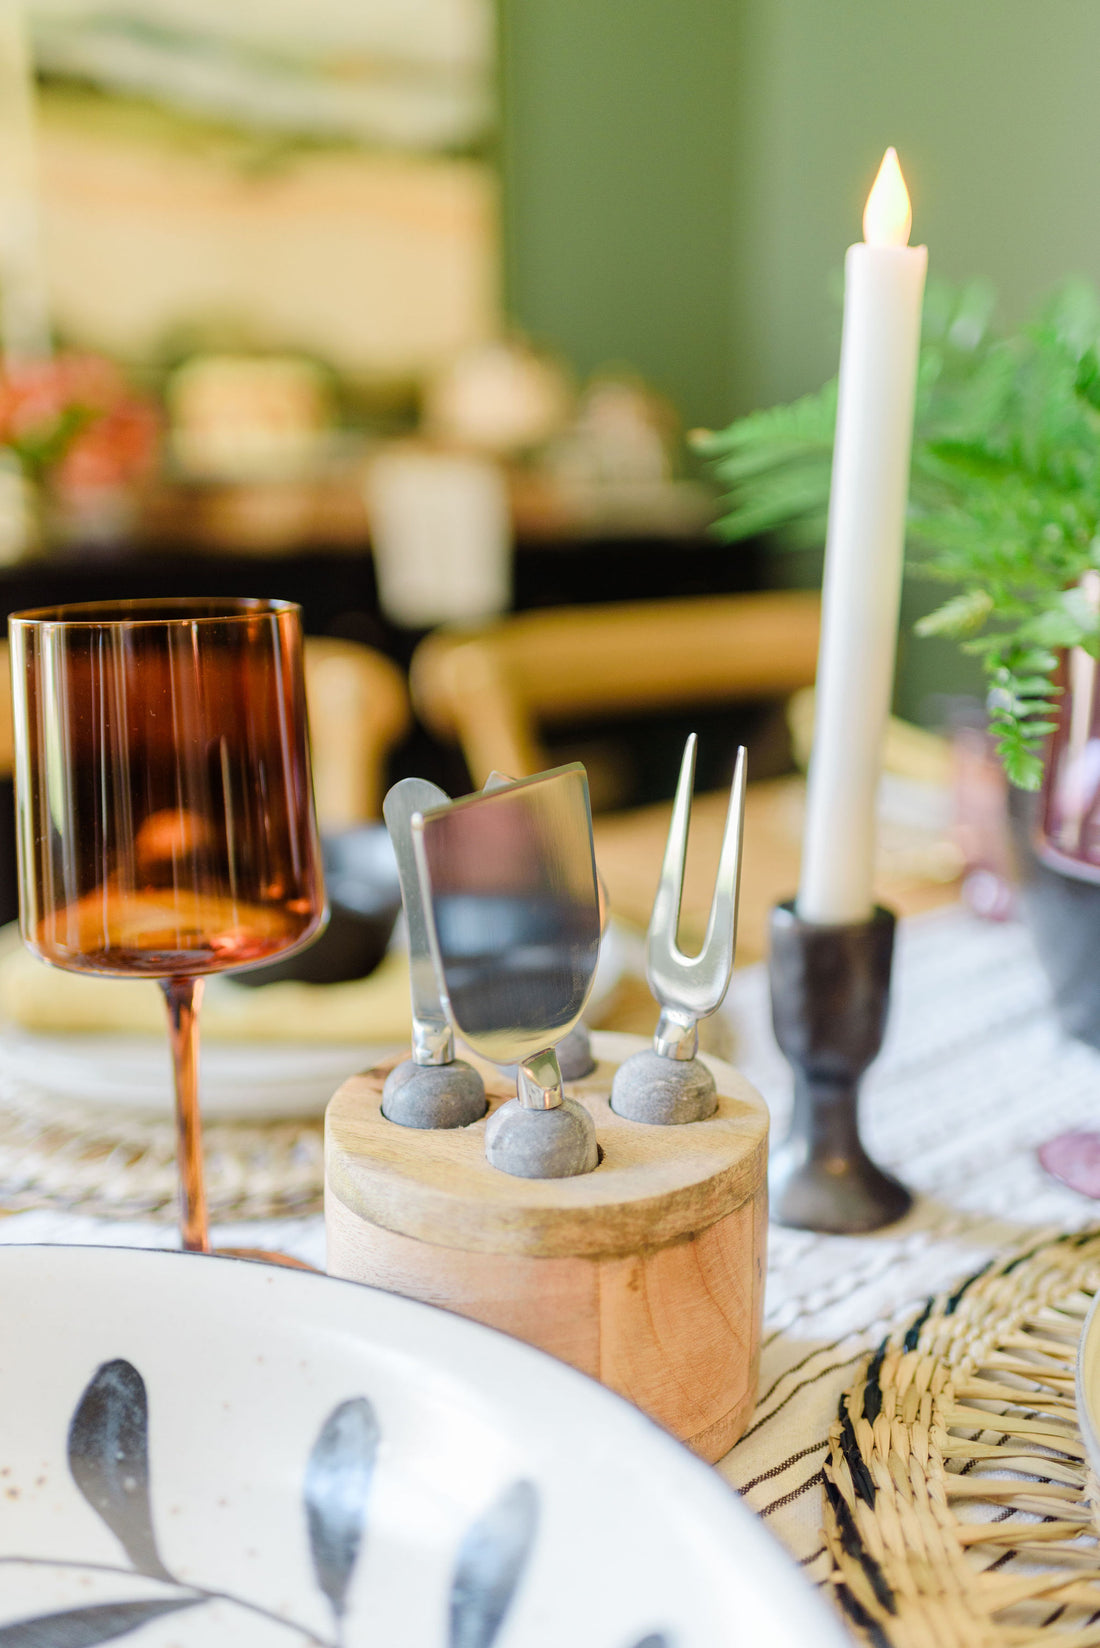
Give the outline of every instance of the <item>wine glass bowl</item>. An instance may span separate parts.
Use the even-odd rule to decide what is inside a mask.
[[[258,987],[290,979],[316,984],[337,983],[363,979],[373,972],[386,954],[401,907],[401,887],[390,837],[383,822],[353,825],[321,836],[321,849],[329,912],[328,924],[319,938],[307,947],[240,973],[239,983]]]
[[[252,601],[157,601],[44,609],[10,619],[22,932],[26,943],[46,961],[73,971],[158,977],[205,974],[260,962],[308,942],[324,917],[311,794],[298,610],[289,604]]]
[[[15,749],[16,826],[22,936],[30,949],[51,965],[74,972],[159,979],[166,993],[175,1060],[186,1246],[207,1247],[197,1100],[197,1012],[205,975],[263,964],[308,944],[325,922],[325,901],[313,801],[305,704],[300,611],[293,603],[242,599],[132,601],[43,608],[9,619]]]

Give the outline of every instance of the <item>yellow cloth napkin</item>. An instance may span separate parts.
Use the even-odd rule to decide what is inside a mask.
[[[238,1042],[405,1044],[410,1038],[411,1024],[407,957],[392,951],[369,978],[332,985],[281,982],[250,989],[226,976],[210,978],[202,1009],[203,1037]],[[160,988],[151,981],[82,976],[49,967],[25,950],[15,924],[0,930],[0,1019],[31,1030],[55,1033],[163,1033],[166,1012]]]

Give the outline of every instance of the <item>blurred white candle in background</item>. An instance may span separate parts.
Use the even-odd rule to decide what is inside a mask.
[[[797,911],[802,919],[823,924],[861,923],[871,915],[876,792],[894,672],[923,292],[927,261],[926,247],[908,247],[911,207],[894,149],[889,148],[868,199],[864,217],[864,242],[850,247],[846,255],[844,320],[823,590],[822,627],[817,676],[814,739],[809,770],[806,823]]]
[[[0,0],[0,342],[5,357],[12,360],[42,358],[50,353],[48,297],[41,243],[36,150],[34,73],[24,9],[13,0]]]
[[[374,455],[366,475],[366,498],[379,600],[383,612],[394,622],[408,628],[429,628],[443,622],[480,622],[507,610],[512,600],[512,520],[508,488],[503,466],[486,456],[396,442]]]

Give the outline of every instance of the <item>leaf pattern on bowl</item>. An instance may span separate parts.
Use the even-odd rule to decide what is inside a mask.
[[[120,1638],[161,1616],[193,1607],[207,1599],[200,1597],[160,1599],[99,1604],[37,1617],[0,1627],[0,1648],[88,1648]]]
[[[341,1403],[324,1422],[305,1468],[304,1494],[309,1540],[317,1583],[328,1600],[338,1625],[344,1617],[348,1589],[361,1547],[380,1434],[375,1412],[367,1398],[359,1397]]]
[[[165,1616],[216,1601],[234,1605],[317,1648],[342,1648],[349,1590],[363,1548],[381,1436],[374,1405],[363,1395],[340,1402],[323,1422],[306,1462],[302,1490],[307,1536],[317,1586],[332,1610],[336,1636],[330,1641],[310,1627],[253,1599],[177,1579],[163,1563],[155,1537],[150,1493],[149,1406],[145,1380],[132,1363],[120,1358],[100,1364],[79,1398],[67,1431],[67,1457],[72,1478],[81,1495],[118,1541],[131,1566],[50,1557],[0,1556],[0,1564],[52,1567],[71,1572],[114,1573],[159,1581],[172,1595],[92,1604],[0,1624],[0,1648],[91,1648],[126,1637]],[[540,1519],[539,1495],[532,1481],[517,1478],[469,1526],[460,1544],[451,1580],[446,1648],[492,1648],[511,1609],[534,1548]],[[656,1631],[635,1644],[635,1648],[674,1648],[671,1638]]]
[[[148,1434],[148,1406],[145,1382],[130,1362],[119,1359],[101,1364],[77,1403],[68,1432],[68,1459],[71,1476],[84,1497],[114,1534],[138,1572],[155,1578],[172,1579],[158,1554],[153,1529],[149,1492]]]
[[[506,1616],[528,1560],[536,1534],[539,1509],[537,1491],[530,1481],[518,1480],[508,1487],[472,1525],[461,1542],[451,1587],[449,1648],[491,1648]]]

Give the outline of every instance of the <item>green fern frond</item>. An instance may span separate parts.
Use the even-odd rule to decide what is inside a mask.
[[[835,428],[837,397],[837,386],[835,378],[817,392],[803,396],[791,404],[754,412],[740,419],[724,431],[701,433],[694,437],[693,444],[703,457],[720,461],[754,452],[769,455],[774,462],[778,454],[825,450],[831,454]]]
[[[991,687],[988,704],[990,730],[1010,783],[1028,791],[1041,787],[1043,746],[1056,725],[1059,689],[1050,678],[1057,664],[1056,655],[1043,646],[1024,643],[1017,638],[1001,636],[989,645],[986,661]]]
[[[993,604],[988,592],[981,590],[971,590],[957,595],[917,622],[915,632],[922,636],[943,635],[955,637],[972,633],[983,625],[990,615]]]
[[[748,494],[735,511],[717,524],[718,534],[729,541],[738,541],[780,528],[788,528],[807,517],[819,518],[823,524],[828,501],[830,480],[830,462],[827,456],[814,464],[805,462],[757,476]]]

